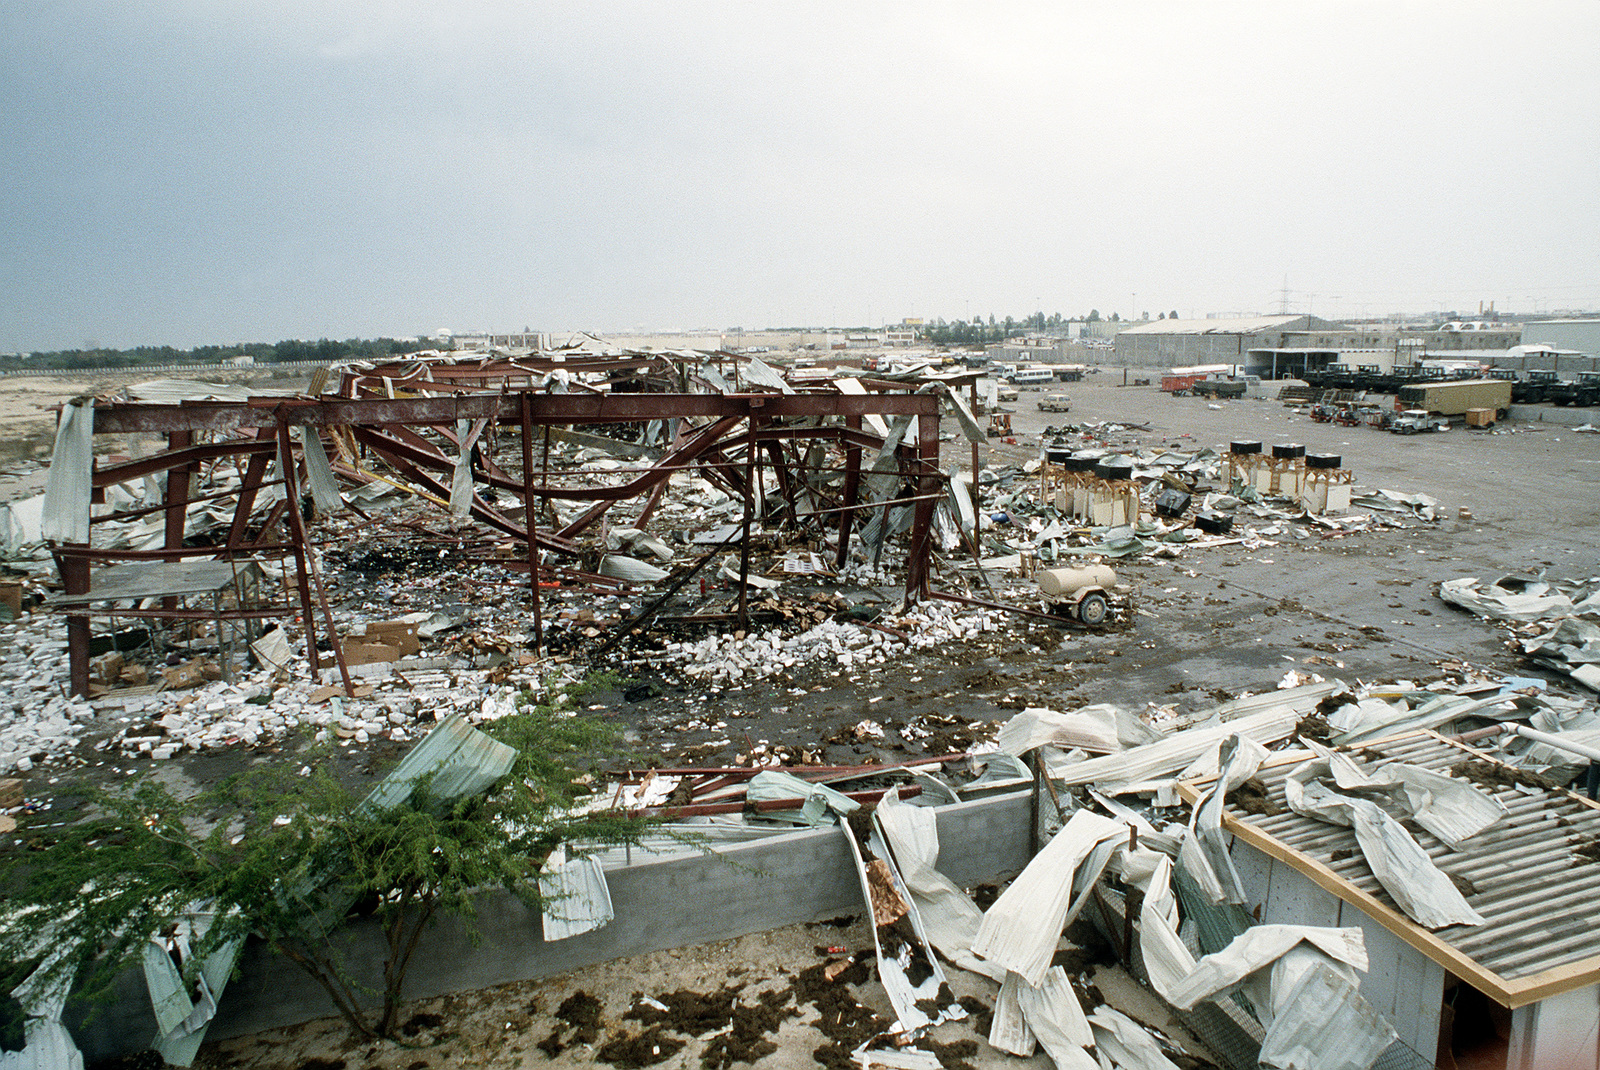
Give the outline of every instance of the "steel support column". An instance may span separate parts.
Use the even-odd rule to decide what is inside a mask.
[[[939,417],[935,414],[918,416],[917,454],[918,458],[917,489],[918,500],[915,504],[906,579],[906,602],[913,602],[927,595],[935,498],[940,486],[938,429]]]

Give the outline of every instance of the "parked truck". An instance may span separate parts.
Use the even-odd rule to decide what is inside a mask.
[[[1487,379],[1464,380],[1404,384],[1398,388],[1395,406],[1397,410],[1420,410],[1449,418],[1464,418],[1469,409],[1492,409],[1498,418],[1504,418],[1511,403],[1512,384],[1503,380]]]
[[[1548,387],[1547,398],[1550,403],[1557,405],[1587,407],[1600,402],[1600,373],[1587,372],[1579,374],[1575,381],[1560,381],[1553,383]]]

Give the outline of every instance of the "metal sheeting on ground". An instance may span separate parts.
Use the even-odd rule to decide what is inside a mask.
[[[1260,925],[1248,929],[1221,951],[1206,956],[1176,988],[1172,1002],[1183,1011],[1242,989],[1267,1030],[1259,1062],[1282,1070],[1367,1070],[1397,1037],[1391,1025],[1359,994],[1357,971],[1366,972],[1368,961],[1362,929],[1291,925]]]
[[[1086,1049],[1095,1043],[1092,1030],[1063,967],[1049,967],[1039,985],[1030,985],[1020,979],[1016,991],[1018,1005],[1029,1028],[1059,1070],[1099,1070],[1099,1065]]]
[[[1079,809],[988,910],[973,945],[973,952],[1018,974],[1029,984],[1040,984],[1048,970],[1071,902],[1074,874],[1100,842],[1127,834],[1127,825]]]
[[[902,878],[896,870],[880,835],[874,830],[868,847],[876,857],[868,863],[851,827],[841,823],[840,830],[847,840],[863,893],[874,919],[873,932],[879,979],[898,1017],[897,1031],[915,1035],[945,1021],[966,1018],[966,1012],[951,996],[949,1004],[939,1005],[940,993],[949,994],[946,975],[929,947],[926,932]],[[884,949],[883,931],[902,917],[909,922],[915,940],[904,939],[897,948]],[[921,982],[913,984],[911,975],[924,969]]]
[[[939,851],[937,815],[932,808],[901,803],[895,790],[885,794],[874,815],[893,855],[931,944],[955,965],[1003,981],[1004,969],[976,958],[971,950],[984,915],[964,890],[935,868]]]
[[[205,1037],[223,991],[229,980],[243,945],[243,939],[233,940],[218,947],[202,961],[193,986],[187,984],[167,945],[168,939],[176,943],[181,955],[187,957],[190,947],[204,936],[212,921],[209,915],[197,914],[181,919],[173,937],[153,937],[145,946],[142,966],[159,1032],[151,1044],[168,1065],[191,1066]]]
[[[483,792],[509,772],[517,752],[474,728],[458,714],[451,714],[418,743],[369,794],[364,802],[365,807],[386,810],[398,805],[410,796],[419,780],[430,776],[429,792],[438,799],[461,798]]]
[[[1188,836],[1180,850],[1189,849],[1185,859],[1202,887],[1214,901],[1240,904],[1245,901],[1245,892],[1228,850],[1227,838],[1220,827],[1226,795],[1252,777],[1269,753],[1258,743],[1234,734],[1224,740],[1219,747],[1220,776],[1208,793],[1193,807]]]
[[[1051,778],[1070,785],[1093,783],[1098,789],[1109,794],[1138,790],[1140,786],[1172,777],[1207,752],[1215,752],[1219,743],[1233,733],[1263,744],[1288,738],[1301,718],[1315,708],[1319,701],[1338,690],[1339,685],[1329,683],[1308,685],[1253,697],[1250,706],[1230,704],[1239,715],[1224,722],[1197,726],[1169,736],[1159,741],[1111,755],[1074,762],[1048,754],[1048,771]]]
[[[0,1070],[84,1070],[83,1057],[72,1036],[61,1020],[72,982],[72,971],[60,971],[49,977],[50,969],[64,956],[77,949],[75,944],[63,946],[56,942],[53,950],[46,952],[40,965],[10,991],[10,996],[22,1010],[24,1048],[20,1051],[0,1052]],[[38,950],[49,947],[52,941],[47,937],[40,940]]]
[[[796,777],[792,774],[776,770],[764,770],[750,779],[747,789],[747,798],[754,803],[788,799],[800,799],[805,801],[797,812],[773,812],[769,817],[813,826],[834,823],[836,817],[846,815],[858,809],[860,804],[834,789]]]
[[[1518,790],[1508,782],[1490,789],[1507,816],[1454,851],[1425,830],[1417,834],[1417,842],[1442,871],[1470,884],[1465,899],[1485,920],[1478,927],[1453,927],[1430,933],[1410,921],[1378,881],[1358,849],[1353,831],[1288,811],[1270,817],[1229,806],[1225,818],[1227,830],[1274,858],[1286,863],[1340,899],[1352,903],[1422,953],[1507,1007],[1513,1008],[1600,982],[1600,865],[1573,852],[1600,835],[1600,807],[1567,791]],[[1468,747],[1426,731],[1368,745],[1374,756],[1444,773],[1465,760],[1493,761]],[[1283,783],[1292,765],[1267,765],[1258,772],[1273,802],[1284,805]],[[1186,785],[1183,793],[1192,797],[1195,787]]]
[[[1130,711],[1108,704],[1094,704],[1066,713],[1042,707],[1030,707],[1013,716],[1002,726],[996,740],[998,748],[1006,754],[1020,755],[1045,744],[1066,748],[1079,748],[1092,753],[1104,754],[1117,752],[1127,747],[1159,741],[1162,734],[1140,720]]]
[[[1110,1058],[1114,1065],[1125,1070],[1178,1070],[1177,1065],[1167,1058],[1151,1034],[1132,1019],[1108,1005],[1101,1005],[1088,1017],[1097,1050]]]

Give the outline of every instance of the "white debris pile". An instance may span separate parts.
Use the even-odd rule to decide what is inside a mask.
[[[128,755],[166,759],[184,751],[200,751],[242,744],[254,746],[275,743],[305,727],[314,731],[316,740],[361,745],[380,738],[402,743],[420,738],[437,722],[454,713],[477,725],[514,714],[523,688],[519,683],[489,683],[486,671],[457,668],[448,671],[423,669],[357,689],[358,697],[347,696],[341,688],[301,682],[270,692],[263,682],[229,684],[217,681],[191,691],[126,698],[121,704],[127,726],[108,741]]]
[[[886,619],[884,626],[907,637],[903,640],[889,632],[831,619],[793,636],[776,629],[739,638],[719,633],[694,642],[666,644],[666,660],[690,677],[718,684],[770,677],[789,669],[817,662],[832,661],[845,670],[882,663],[905,651],[972,639],[1001,627],[1001,613],[988,610],[964,610],[951,603],[923,603],[904,616]]]
[[[0,626],[0,673],[10,682],[5,699],[0,704],[0,774],[31,769],[36,762],[50,762],[70,752],[95,715],[89,702],[67,698],[67,646],[64,626],[50,627],[42,623],[25,622]]]

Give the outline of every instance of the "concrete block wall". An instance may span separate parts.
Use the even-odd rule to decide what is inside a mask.
[[[424,934],[407,977],[406,998],[416,999],[553,975],[615,958],[711,942],[867,909],[843,832],[833,827],[791,833],[708,852],[637,862],[606,870],[616,919],[601,929],[556,944],[543,941],[540,918],[503,890],[486,891],[478,901],[477,946],[472,943],[473,926],[455,917],[442,918]],[[962,885],[1009,878],[1025,865],[1030,856],[1030,795],[1026,790],[939,809],[940,871]],[[302,971],[252,940],[239,960],[239,976],[226,988],[208,1038],[221,1039],[336,1014],[326,994]],[[157,1032],[141,971],[124,974],[111,1004],[97,1008],[71,1007],[67,1022],[88,1061],[146,1049]],[[352,971],[372,986],[380,987],[385,944],[376,923],[363,919],[342,932]]]

